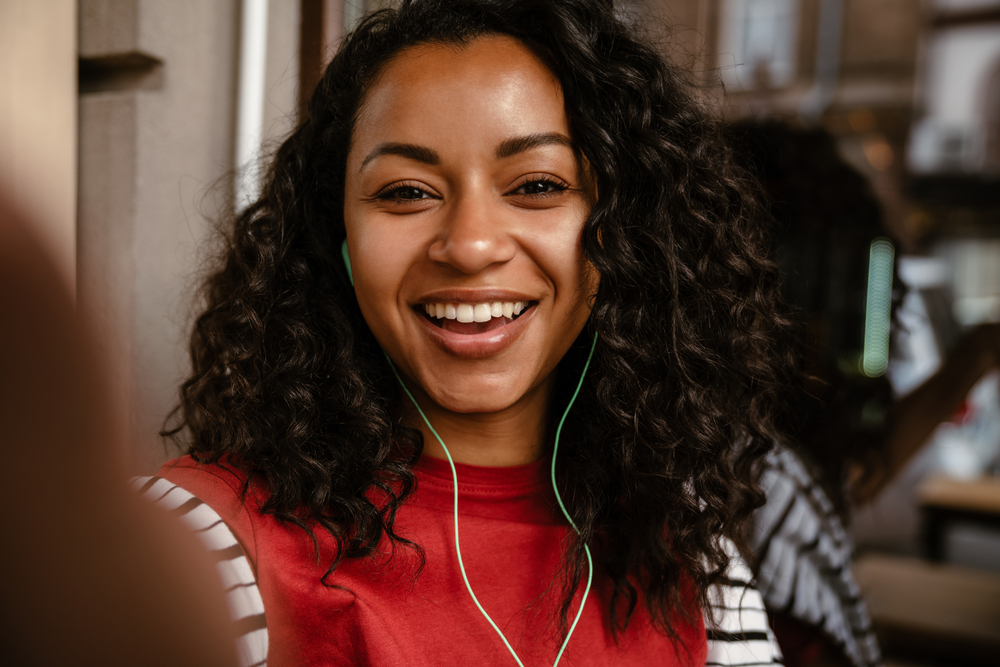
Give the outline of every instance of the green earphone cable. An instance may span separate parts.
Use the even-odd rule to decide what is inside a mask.
[[[519,666],[525,667],[504,634],[482,606],[474,592],[466,574],[459,544],[458,503],[458,484],[456,468],[449,450],[440,436],[433,427],[413,395],[406,386],[394,364],[383,350],[389,365],[403,389],[417,410],[426,425],[442,447],[447,457],[453,476],[455,540],[457,558],[466,588],[478,609],[497,633]],[[596,346],[597,337],[596,333],[579,382],[561,419],[557,428],[552,461],[552,483],[556,498],[561,510],[573,529],[579,534],[580,531],[570,516],[562,500],[555,482],[555,459],[562,427],[579,392]],[[557,666],[579,621],[592,584],[593,565],[589,547],[584,543],[584,548],[588,562],[588,580],[580,606],[554,662],[553,667]]]
[[[565,517],[575,532],[580,536],[580,531],[570,515],[563,502],[556,483],[555,466],[562,427],[578,395],[595,350],[597,341],[597,332],[595,331],[593,339],[586,362],[575,390],[561,418],[556,431],[551,466],[551,482],[558,503]],[[579,621],[592,584],[593,564],[589,548],[584,542],[584,548],[588,563],[588,581],[578,611],[570,627],[565,640],[553,664],[554,667],[558,664],[567,645],[570,637],[573,633]]]
[[[425,423],[446,454],[451,470],[453,483],[455,542],[457,558],[466,588],[477,608],[497,633],[519,666],[524,667],[522,662],[503,633],[480,603],[471,586],[465,570],[459,543],[458,484],[456,468],[448,447],[434,428],[403,380],[389,356],[383,351],[385,357],[397,380]],[[558,424],[554,444],[551,468],[551,480],[556,499],[562,512],[572,528],[579,535],[579,529],[566,509],[556,484],[555,473],[555,464],[562,427],[579,393],[591,361],[597,341],[597,333],[595,333],[586,362],[575,390]],[[593,568],[592,557],[588,546],[583,544],[588,563],[588,581],[578,610],[552,666],[557,666],[579,621],[592,584]],[[352,286],[354,286],[350,260],[345,239],[341,247],[343,260]]]

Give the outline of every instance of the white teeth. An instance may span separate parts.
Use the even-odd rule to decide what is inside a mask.
[[[478,304],[474,306],[474,315],[473,317],[475,322],[488,322],[492,318],[490,306],[489,304]]]
[[[464,323],[477,322],[481,323],[488,322],[493,318],[505,317],[509,319],[521,313],[527,306],[527,302],[490,302],[481,304],[437,303],[429,303],[424,305],[424,309],[428,316],[438,319],[455,319]]]

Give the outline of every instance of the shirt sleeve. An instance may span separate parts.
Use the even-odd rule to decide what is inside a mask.
[[[237,655],[241,667],[266,667],[268,644],[266,616],[254,573],[243,548],[230,529],[215,510],[183,488],[161,477],[135,477],[131,482],[132,487],[145,499],[176,516],[181,523],[193,531],[212,557],[223,587],[232,619],[237,629]]]
[[[779,445],[767,457],[761,484],[767,503],[755,512],[751,543],[760,565],[756,580],[768,608],[785,613],[799,621],[825,633],[857,667],[874,667],[882,662],[869,614],[852,570],[853,543],[827,495],[799,457],[789,448]]]
[[[709,590],[710,613],[706,619],[706,630],[708,642],[708,651],[706,663],[707,667],[755,667],[782,664],[782,656],[769,624],[762,596],[754,586],[750,569],[736,551],[734,545],[727,540],[724,546],[731,559],[725,578]]]

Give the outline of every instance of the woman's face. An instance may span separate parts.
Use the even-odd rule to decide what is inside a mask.
[[[464,46],[422,45],[410,48],[390,62],[367,93],[358,116],[347,161],[344,214],[357,298],[368,325],[400,371],[442,408],[459,413],[496,413],[527,399],[546,401],[554,368],[585,325],[597,277],[581,252],[581,233],[591,200],[571,144],[561,88],[553,74],[520,41],[492,36]]]

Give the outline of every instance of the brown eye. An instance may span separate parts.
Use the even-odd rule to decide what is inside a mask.
[[[429,197],[428,193],[419,188],[408,186],[404,186],[389,190],[380,194],[379,198],[383,199],[398,200],[417,200]]]
[[[539,179],[535,178],[527,181],[514,190],[511,194],[533,196],[542,196],[554,194],[561,192],[567,189],[567,185],[548,179]]]

